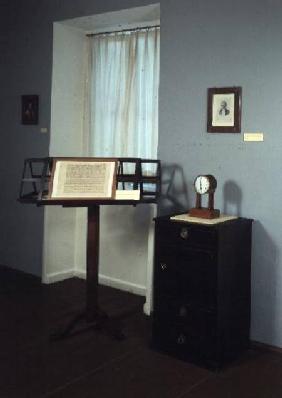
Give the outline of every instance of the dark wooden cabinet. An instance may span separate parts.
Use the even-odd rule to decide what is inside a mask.
[[[158,217],[155,221],[154,301],[152,342],[154,347],[182,359],[200,364],[212,368],[219,368],[226,362],[234,358],[249,345],[250,310],[251,237],[252,220],[241,218],[213,225],[207,225],[175,221],[171,221],[169,217]]]

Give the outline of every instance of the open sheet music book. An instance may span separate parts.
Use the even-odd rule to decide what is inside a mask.
[[[50,199],[104,199],[111,199],[115,197],[116,166],[117,164],[116,160],[94,159],[90,159],[80,160],[57,158],[54,163],[53,170],[52,186]]]

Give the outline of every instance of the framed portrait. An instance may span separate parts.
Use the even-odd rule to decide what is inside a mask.
[[[37,95],[23,95],[21,96],[22,108],[22,113],[21,111],[22,117],[22,124],[27,125],[37,125],[38,123],[39,103],[39,96]]]
[[[208,98],[207,121],[207,131],[213,133],[241,133],[241,105],[242,87],[225,87],[223,88],[208,88]]]

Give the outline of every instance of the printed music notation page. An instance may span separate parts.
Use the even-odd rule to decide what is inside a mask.
[[[65,160],[56,160],[51,197],[53,199],[80,199],[110,198],[114,197],[116,162],[114,161],[87,161]]]

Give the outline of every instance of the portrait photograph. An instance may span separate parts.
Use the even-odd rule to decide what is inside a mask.
[[[208,114],[207,121],[208,119],[207,128],[207,132],[226,132],[239,133],[241,130],[241,87],[227,87],[223,88],[212,88],[208,89]]]
[[[39,99],[39,95],[22,95],[21,100],[22,104],[21,118],[22,124],[29,125],[34,125],[38,124]]]

